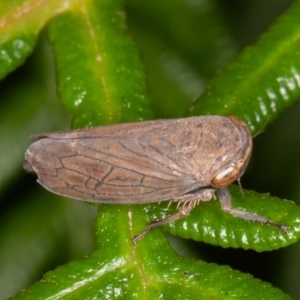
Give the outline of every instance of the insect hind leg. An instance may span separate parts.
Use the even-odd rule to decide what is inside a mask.
[[[236,217],[247,220],[251,221],[255,221],[269,225],[280,229],[285,233],[287,233],[289,226],[282,224],[278,224],[274,222],[263,216],[237,209],[233,208],[231,204],[231,197],[227,188],[220,188],[218,191],[218,196],[221,204],[222,210],[223,210]]]

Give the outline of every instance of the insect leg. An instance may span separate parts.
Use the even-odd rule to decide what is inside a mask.
[[[255,221],[270,225],[271,226],[276,227],[280,229],[286,233],[289,227],[289,226],[281,224],[278,224],[266,218],[266,217],[240,210],[236,209],[233,208],[231,204],[231,197],[227,188],[221,188],[219,189],[218,190],[218,195],[221,205],[222,209],[227,212],[236,217],[238,217],[247,220]]]
[[[177,202],[175,201],[182,202],[205,201],[209,201],[213,199],[216,199],[215,193],[216,189],[210,188],[204,188],[206,189],[201,189],[194,191],[193,192],[193,193],[186,194],[184,195],[173,199],[172,202]]]
[[[158,220],[151,223],[139,234],[133,237],[132,241],[134,245],[137,245],[138,240],[145,236],[151,229],[168,223],[173,222],[181,218],[188,216],[192,209],[197,205],[199,201],[208,201],[215,198],[215,193],[214,195],[215,189],[201,189],[194,191],[194,193],[184,195],[180,197],[172,199],[172,201],[182,202],[184,204],[179,208],[178,212],[174,214],[163,219]]]
[[[163,219],[158,220],[151,223],[147,226],[146,227],[142,232],[137,235],[133,237],[132,241],[135,246],[137,245],[138,240],[139,240],[145,236],[151,229],[168,223],[175,221],[179,219],[187,216],[194,207],[191,205],[187,205],[182,207],[180,207],[178,212],[174,214]]]

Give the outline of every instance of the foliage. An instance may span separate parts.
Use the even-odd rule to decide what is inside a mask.
[[[53,195],[39,188],[32,177],[23,175],[21,167],[30,134],[67,128],[70,118],[58,103],[55,93],[56,89],[60,103],[72,117],[72,128],[142,120],[207,114],[238,115],[247,122],[254,135],[261,131],[300,97],[300,26],[298,21],[300,1],[296,1],[260,38],[256,44],[246,48],[221,71],[219,70],[235,56],[236,49],[233,36],[228,25],[228,12],[218,1],[148,0],[141,1],[129,0],[68,1],[9,0],[0,2],[0,53],[1,99],[0,122],[1,146],[0,164],[1,168],[0,187],[2,206],[0,245],[0,290],[4,299],[25,288],[12,299],[216,299],[239,299],[243,297],[250,299],[291,299],[291,297],[272,285],[229,267],[205,262],[201,259],[180,257],[170,246],[162,230],[178,236],[225,247],[252,249],[258,252],[278,249],[296,242],[299,238],[300,208],[292,202],[264,194],[245,190],[243,198],[237,186],[230,187],[234,206],[263,215],[276,222],[290,226],[287,235],[276,228],[235,218],[221,211],[218,200],[201,204],[186,218],[153,230],[134,247],[130,239],[151,221],[171,214],[177,209],[163,204],[126,206],[118,205],[99,205],[96,221],[97,245],[93,245],[91,222],[95,213],[95,207]],[[76,259],[47,273],[42,280],[30,286],[46,269]],[[295,163],[293,172],[279,173],[285,178],[299,173],[300,167]],[[288,133],[299,142],[298,131]],[[296,297],[300,293],[295,286],[291,291]],[[54,58],[53,65],[49,44]]]

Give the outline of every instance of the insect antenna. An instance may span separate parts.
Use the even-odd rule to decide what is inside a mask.
[[[259,129],[257,133],[253,135],[253,139],[254,138],[264,132],[265,128],[266,127],[269,120],[271,116],[270,114],[269,116],[265,122],[262,126],[261,129]]]
[[[242,198],[244,198],[244,195],[241,183],[240,178],[237,179],[237,181],[240,189],[241,195],[242,193]]]

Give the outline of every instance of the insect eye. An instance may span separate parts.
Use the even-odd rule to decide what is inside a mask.
[[[236,180],[240,177],[240,175],[238,171],[235,167],[230,166],[225,169],[222,170],[215,175],[211,180],[211,185],[217,188],[220,188],[228,186],[230,184]]]

